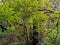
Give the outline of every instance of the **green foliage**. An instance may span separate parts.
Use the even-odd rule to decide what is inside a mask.
[[[28,41],[32,41],[30,40],[30,33],[31,33],[35,32],[34,31],[38,32],[37,38],[38,36],[38,40],[40,40],[40,36],[41,38],[44,34],[45,33],[49,33],[45,35],[47,36],[43,38],[45,38],[46,39],[41,41],[43,42],[40,44],[45,45],[45,44],[48,45],[54,45],[55,44],[54,41],[57,43],[59,42],[57,42],[58,38],[60,42],[60,40],[59,36],[60,37],[59,35],[56,39],[56,35],[58,35],[57,32],[58,32],[60,28],[59,23],[60,25],[60,19],[59,21],[60,17],[60,11],[56,10],[52,10],[54,9],[50,6],[52,5],[49,5],[49,1],[51,0],[37,0],[39,1],[35,0],[2,0],[2,4],[0,4],[0,21],[1,25],[2,25],[8,29],[7,32],[10,32],[8,31],[12,32],[17,31],[15,33],[17,34],[18,31],[20,37],[19,38],[23,37],[21,38],[24,40],[22,41],[23,45],[25,41],[26,45],[28,45]],[[3,35],[1,32],[0,37],[2,37],[6,36],[4,32]],[[20,44],[15,44],[11,43],[10,45],[18,45]],[[33,27],[34,25],[36,29],[37,28],[36,30],[33,29]],[[31,34],[32,37],[32,35],[35,36],[33,34]],[[40,33],[42,33],[42,34],[38,34]],[[49,13],[51,14],[46,14]],[[58,26],[57,24],[58,21]],[[52,32],[49,32],[50,31]]]

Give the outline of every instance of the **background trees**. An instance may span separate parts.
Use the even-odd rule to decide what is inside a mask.
[[[1,39],[3,40],[2,43],[3,41],[5,42],[0,44],[3,45],[4,44],[9,45],[9,44],[13,45],[13,43],[17,45],[21,44],[22,45],[59,45],[60,40],[58,39],[60,39],[59,36],[60,35],[59,32],[60,25],[59,27],[60,20],[59,22],[60,18],[60,11],[59,10],[55,10],[53,9],[55,8],[51,7],[50,0],[45,1],[47,0],[1,0],[0,9],[0,26],[1,24],[0,29],[1,30],[5,30],[1,28],[2,25],[5,29],[8,29],[6,31],[2,32],[0,31],[1,35],[0,33],[1,36],[0,37],[4,37]],[[18,43],[20,44],[16,44],[17,43]]]

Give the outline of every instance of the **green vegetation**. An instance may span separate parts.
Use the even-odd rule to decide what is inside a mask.
[[[58,10],[54,10],[56,9],[52,8],[50,4],[49,5],[50,0],[1,0],[0,7],[0,45],[60,45],[59,41],[60,43],[60,11]]]

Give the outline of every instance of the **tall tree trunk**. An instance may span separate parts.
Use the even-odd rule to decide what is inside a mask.
[[[38,43],[38,37],[37,26],[36,20],[33,20],[33,33],[32,40],[33,38],[32,45],[37,45]]]

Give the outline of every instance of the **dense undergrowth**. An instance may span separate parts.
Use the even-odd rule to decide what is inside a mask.
[[[51,2],[51,0],[1,0],[0,3],[1,1],[0,6],[0,45],[60,45],[60,13],[59,9],[55,8],[56,6],[55,3],[56,1],[52,1],[52,2],[52,4],[49,3]],[[53,3],[54,3],[54,5],[53,5],[52,5]],[[55,7],[52,7],[54,6],[55,5]]]

